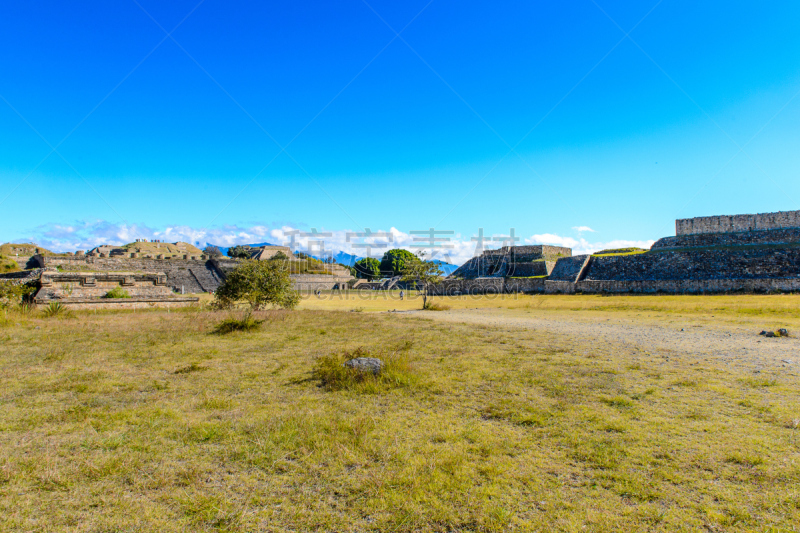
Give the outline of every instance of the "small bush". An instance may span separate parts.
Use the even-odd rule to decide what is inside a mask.
[[[262,320],[257,320],[250,314],[248,314],[242,318],[229,317],[218,324],[212,333],[221,334],[226,334],[238,331],[252,331],[258,329],[264,321]]]
[[[105,298],[131,298],[130,294],[126,290],[121,287],[115,287],[103,296]]]
[[[450,309],[450,306],[433,302],[431,299],[424,304],[423,309],[430,311],[445,311]]]
[[[321,386],[330,391],[345,390],[354,390],[358,392],[377,393],[396,388],[408,387],[416,381],[416,377],[413,372],[406,352],[398,353],[398,350],[390,353],[372,353],[361,347],[350,352],[346,351],[340,354],[333,354],[316,359],[311,378],[319,381]],[[365,372],[345,366],[346,361],[360,357],[375,357],[382,360],[383,366],[379,374]]]
[[[63,304],[59,302],[52,302],[44,308],[43,312],[43,316],[47,318],[60,317],[65,317],[70,315],[69,309]]]

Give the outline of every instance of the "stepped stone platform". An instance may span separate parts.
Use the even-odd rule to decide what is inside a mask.
[[[161,272],[62,272],[44,269],[39,279],[40,288],[34,298],[34,303],[46,305],[55,301],[74,309],[103,308],[171,307],[186,305],[197,302],[199,298],[176,297],[167,283],[167,275]],[[131,298],[106,298],[107,293],[117,288],[122,288]]]
[[[541,245],[531,246],[507,246],[494,250],[486,250],[479,256],[472,258],[451,274],[450,278],[474,279],[484,277],[523,277],[546,276],[551,272],[559,258],[572,256],[572,252],[570,248]]]
[[[741,232],[721,233],[716,234],[704,233],[661,238],[652,245],[651,250],[656,251],[692,248],[729,248],[740,247],[773,246],[785,247],[800,246],[800,228],[784,228],[772,230],[761,230]]]
[[[511,284],[508,265],[512,257],[525,257],[525,252],[517,255],[512,247],[502,254],[497,251],[473,258],[436,289],[440,294],[492,292],[591,293],[704,293],[745,291],[750,292],[792,292],[800,290],[800,211],[739,215],[676,220],[676,236],[659,239],[648,252],[573,256],[571,252],[559,258],[544,280],[524,286]]]

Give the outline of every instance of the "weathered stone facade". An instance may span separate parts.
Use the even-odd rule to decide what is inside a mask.
[[[448,279],[432,288],[432,294],[450,296],[483,294],[538,293],[544,292],[544,278],[512,278],[493,277],[489,278],[469,279]]]
[[[699,234],[716,233],[746,232],[757,230],[770,230],[790,228],[800,228],[800,211],[786,211],[769,213],[699,217],[693,218],[676,220],[676,236]]]
[[[652,245],[651,250],[655,251],[694,248],[726,248],[763,246],[774,245],[780,247],[800,246],[800,229],[794,228],[785,229],[750,231],[744,232],[711,234],[705,233],[661,238]]]
[[[559,259],[547,280],[574,282],[578,281],[585,270],[591,258],[591,255],[581,255],[577,256],[567,257]]]
[[[198,298],[178,298],[167,284],[166,274],[158,272],[63,272],[46,270],[41,273],[39,281],[40,287],[33,301],[38,304],[47,304],[56,301],[72,308],[129,307],[140,303],[142,307],[155,307],[182,305],[198,301]],[[123,289],[130,298],[106,298],[107,293],[117,288]]]
[[[572,256],[560,257],[552,269],[548,269],[549,277],[523,287],[519,292],[565,293],[604,293],[623,292],[646,293],[686,293],[800,291],[800,211],[743,215],[676,220],[677,236],[662,238],[654,244],[649,252]],[[441,286],[440,293],[513,292],[508,266],[511,257],[525,255],[515,254],[511,248],[504,254],[497,250],[474,258],[455,273],[461,272],[472,279],[449,279]],[[495,267],[486,269],[486,263]]]
[[[668,251],[631,255],[592,257],[590,265],[583,280],[589,281],[635,281],[658,280],[705,280],[728,279],[777,279],[800,278],[800,248],[781,249],[717,250]]]
[[[224,277],[218,265],[228,263],[228,261],[206,260],[199,259],[145,258],[118,256],[104,257],[88,256],[36,256],[42,266],[51,269],[60,268],[64,272],[76,271],[118,272],[122,271],[145,272],[163,272],[167,277],[167,284],[173,291],[188,294],[193,293],[212,292],[216,290]]]
[[[541,245],[511,247],[507,246],[494,250],[486,250],[481,255],[471,259],[450,275],[455,278],[474,279],[484,277],[522,277],[545,276],[549,274],[560,257],[569,257],[573,254],[570,248]]]

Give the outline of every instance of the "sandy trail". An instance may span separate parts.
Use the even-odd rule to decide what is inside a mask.
[[[591,316],[575,313],[555,313],[544,316],[539,315],[521,316],[519,312],[500,309],[468,309],[433,312],[418,311],[398,313],[398,316],[421,317],[437,321],[467,323],[506,329],[521,329],[532,330],[594,342],[602,341],[614,344],[623,344],[635,349],[650,352],[666,352],[687,359],[717,361],[729,366],[750,370],[779,369],[788,375],[795,375],[800,369],[800,341],[797,337],[783,338],[768,338],[758,335],[759,331],[751,326],[722,322],[710,324],[698,324],[690,319],[667,318],[662,321],[625,317]]]

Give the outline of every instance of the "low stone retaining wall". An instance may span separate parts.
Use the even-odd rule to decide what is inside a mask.
[[[51,300],[66,306],[70,309],[78,310],[99,309],[137,309],[160,308],[174,308],[183,307],[197,303],[200,299],[196,297],[143,298],[104,299],[100,298],[69,298],[57,300]]]
[[[572,282],[566,281],[554,281],[546,280],[544,284],[544,293],[549,294],[574,294],[576,291],[576,284]]]
[[[626,281],[707,280],[716,279],[723,280],[768,279],[774,280],[800,278],[800,248],[784,248],[780,249],[719,250],[668,251],[654,252],[623,256],[597,256],[593,257],[584,277],[584,281]]]
[[[431,293],[438,295],[443,295],[452,296],[468,294],[497,294],[520,293],[540,293],[544,291],[544,278],[480,278],[471,280],[446,280],[432,288]]]
[[[684,294],[723,293],[737,292],[756,293],[779,292],[795,292],[800,291],[800,279],[715,279],[711,280],[658,280],[636,281],[583,281],[575,283],[573,292],[577,292],[589,294],[610,293],[661,293]]]

